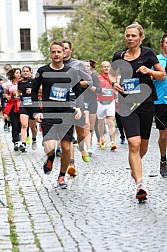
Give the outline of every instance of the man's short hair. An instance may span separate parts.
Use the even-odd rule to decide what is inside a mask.
[[[164,41],[167,36],[167,33],[165,33],[160,40],[160,44],[163,45]]]
[[[68,40],[62,40],[62,43],[67,43],[68,44],[70,49],[72,49],[72,43]]]
[[[50,46],[50,51],[51,49],[51,47],[54,45],[58,45],[62,47],[64,51],[64,45],[62,41],[53,41]]]

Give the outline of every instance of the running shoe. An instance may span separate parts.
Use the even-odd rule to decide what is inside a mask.
[[[164,161],[160,161],[160,173],[162,177],[166,178],[167,176],[167,162],[166,161],[162,162]]]
[[[62,189],[66,189],[68,186],[66,182],[65,181],[65,177],[63,176],[59,176],[58,179],[57,183],[58,187],[60,187]]]
[[[26,139],[26,144],[29,145],[31,144],[31,139],[29,135]]]
[[[144,188],[143,185],[139,185],[136,191],[136,199],[142,199],[146,200],[147,198],[146,199],[147,193]]]
[[[56,152],[56,157],[61,157],[61,148],[59,147],[57,147]]]
[[[18,151],[19,150],[18,143],[19,142],[15,142],[14,145],[14,151]]]
[[[78,141],[76,140],[72,143],[75,145],[79,144],[78,143]]]
[[[4,131],[8,131],[8,126],[5,126],[4,124]]]
[[[73,136],[72,141],[74,145],[78,144],[78,142]]]
[[[24,145],[20,145],[19,147],[19,151],[23,152],[22,153],[26,152],[26,149]]]
[[[106,143],[106,141],[105,140],[101,140],[100,143],[100,147],[101,149],[105,149]]]
[[[55,154],[51,155],[53,156],[48,157],[46,161],[43,166],[44,173],[48,175],[49,175],[52,170],[53,166],[54,158],[55,158]]]
[[[111,143],[110,145],[110,149],[113,150],[117,149],[117,145],[116,147],[115,143]]]
[[[121,139],[121,143],[120,141],[121,144],[125,144],[125,139]]]
[[[76,177],[76,169],[74,165],[75,164],[70,163],[70,165],[68,167],[67,172],[69,175],[74,177],[75,175]]]
[[[32,141],[32,149],[35,150],[37,146],[37,145],[36,141]]]
[[[85,151],[82,151],[81,154],[82,154],[82,158],[84,162],[90,162],[90,158],[89,154]]]
[[[90,147],[87,151],[88,154],[91,158],[92,154],[92,149]]]

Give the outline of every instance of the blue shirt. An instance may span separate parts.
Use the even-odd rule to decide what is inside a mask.
[[[154,101],[154,104],[167,104],[167,98],[163,97],[165,96],[165,87],[167,91],[167,77],[166,75],[165,80],[162,81],[158,80],[154,80],[154,82],[153,82],[155,86],[158,99],[159,100]],[[160,63],[163,68],[166,68],[167,64],[167,57],[165,57],[161,54],[157,55],[157,57]]]

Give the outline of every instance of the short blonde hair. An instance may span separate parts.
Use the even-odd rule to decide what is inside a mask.
[[[144,36],[144,30],[142,26],[137,22],[135,22],[131,24],[126,27],[125,32],[125,34],[127,30],[131,28],[137,28],[139,30],[139,34],[140,36]]]

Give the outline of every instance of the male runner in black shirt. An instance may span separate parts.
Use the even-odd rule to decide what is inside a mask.
[[[52,60],[50,64],[40,67],[37,71],[36,78],[36,82],[32,90],[33,100],[36,101],[38,100],[38,92],[41,85],[42,85],[42,111],[39,110],[39,108],[34,108],[35,115],[34,116],[38,122],[42,122],[44,149],[48,157],[43,167],[46,174],[50,173],[52,169],[53,163],[55,156],[55,149],[57,141],[61,141],[62,154],[61,159],[60,171],[58,179],[58,186],[63,189],[67,188],[67,184],[65,182],[65,177],[66,171],[70,162],[70,145],[72,140],[73,132],[73,127],[74,121],[73,114],[75,114],[75,119],[79,120],[81,117],[81,111],[79,107],[82,106],[82,95],[80,98],[79,96],[82,92],[81,87],[78,81],[77,71],[69,67],[65,67],[63,63],[64,51],[64,46],[62,42],[53,42],[50,47],[50,55]],[[75,94],[76,98],[79,97],[73,108],[70,102],[70,93],[71,87]]]

